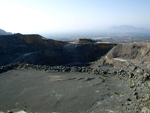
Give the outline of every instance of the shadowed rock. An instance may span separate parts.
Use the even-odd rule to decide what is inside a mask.
[[[45,38],[39,35],[30,35],[14,34],[16,35],[12,35],[0,36],[0,62],[1,60],[0,65],[4,65],[17,62],[23,62],[33,64],[37,64],[46,65],[44,64],[51,65],[88,65],[88,63],[96,60],[107,53],[111,48],[115,46],[114,44],[96,44],[92,43],[88,44],[69,44],[65,42],[48,39]]]

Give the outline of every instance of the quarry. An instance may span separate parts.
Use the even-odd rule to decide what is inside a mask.
[[[45,38],[39,35],[30,35],[14,34],[12,35],[4,35],[0,36],[0,101],[0,112],[7,112],[12,113],[23,112],[32,113],[71,113],[145,113],[150,112],[150,103],[149,105],[150,97],[150,43],[98,43],[89,39],[80,39],[72,43],[54,40]]]

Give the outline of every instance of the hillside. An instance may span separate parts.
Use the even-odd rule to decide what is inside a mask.
[[[0,90],[1,94],[0,99],[4,101],[0,105],[1,109],[4,113],[7,109],[11,112],[21,111],[25,113],[28,112],[58,112],[65,113],[70,112],[74,113],[78,112],[97,113],[101,112],[104,113],[119,113],[123,112],[128,113],[147,113],[150,107],[149,102],[150,97],[149,93],[150,85],[150,72],[148,67],[144,67],[147,65],[141,65],[146,58],[148,63],[149,61],[149,43],[127,44],[120,44],[116,46],[112,44],[89,44],[86,43],[82,44],[66,44],[59,46],[55,46],[30,53],[26,53],[21,57],[16,59],[21,63],[12,63],[11,65],[1,66],[0,69],[0,82],[1,86]],[[88,63],[92,60],[92,65],[86,65],[82,66],[81,63]],[[27,41],[26,39],[25,43],[30,45],[33,41]],[[29,46],[35,49],[36,46]],[[21,35],[24,37],[27,35]],[[104,56],[99,59],[100,56]]]
[[[43,64],[52,65],[80,65],[84,64],[84,65],[89,62],[95,61],[98,58],[106,54],[111,48],[115,46],[115,44],[96,44],[92,43],[86,44],[88,43],[80,44],[70,44],[62,41],[58,41],[50,39],[47,39],[39,35],[29,35],[15,34],[13,35],[6,35],[0,36],[0,62],[1,60],[0,65],[4,65],[17,62],[22,62],[34,64],[40,64],[45,65]]]
[[[0,35],[12,35],[12,33],[11,32],[7,32],[2,29],[0,29]]]
[[[78,112],[89,113],[127,113],[145,113],[150,112],[150,107],[149,103],[150,97],[149,93],[150,89],[150,64],[149,54],[150,48],[150,43],[137,43],[117,44],[119,45],[108,43],[93,43],[86,40],[77,40],[82,42],[80,43],[69,43],[48,39],[45,38],[39,35],[28,35],[16,34],[12,35],[0,36],[0,48],[1,52],[0,59],[0,93],[1,91],[0,101],[4,101],[0,105],[0,112],[16,112],[20,111],[25,113],[32,112],[49,112],[74,113]]]
[[[135,65],[133,66],[137,66],[140,67],[144,69],[145,68],[150,68],[150,43],[129,43],[127,44],[120,44],[115,47],[107,53],[106,58],[111,60],[111,62],[115,62],[115,66],[116,64],[117,68],[122,67],[122,68],[126,66],[126,68],[127,68],[129,64],[127,63],[131,63]],[[121,61],[126,63],[126,65],[119,66],[119,64],[117,67],[117,62],[114,61]]]
[[[28,56],[32,53],[44,50],[49,48],[61,46],[67,44],[67,43],[61,41],[57,41],[49,39],[45,39],[45,38],[39,35],[25,35],[19,34],[15,34],[13,35],[4,35],[0,36],[0,62],[1,60],[0,65],[3,65],[11,63],[15,63],[17,61],[21,61],[18,59],[22,59],[27,56]],[[40,57],[39,54],[33,58],[32,56],[33,60],[36,59],[38,57]],[[30,61],[31,63],[32,61],[32,60]]]

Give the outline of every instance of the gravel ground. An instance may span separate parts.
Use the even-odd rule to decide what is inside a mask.
[[[116,113],[121,113],[121,112],[125,113],[129,112],[134,113],[135,111],[134,107],[134,103],[136,103],[136,99],[133,96],[134,91],[128,87],[128,82],[123,79],[111,74],[101,75],[96,75],[92,73],[70,72],[61,72],[41,71],[33,69],[17,69],[13,70],[10,70],[6,72],[0,74],[0,111],[5,113],[8,109],[13,112],[24,110],[25,112],[29,112],[50,113],[54,112],[59,113]]]

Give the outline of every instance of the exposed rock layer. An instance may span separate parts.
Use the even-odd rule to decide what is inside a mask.
[[[58,46],[61,46],[67,44],[66,42],[52,40],[50,39],[46,39],[43,37],[39,35],[26,35],[17,34],[13,35],[6,35],[0,36],[0,65],[3,65],[8,64],[15,61],[19,61],[19,59],[29,55],[34,52],[37,51],[42,51],[42,50]]]
[[[106,54],[109,50],[115,46],[114,44],[96,44],[92,43],[88,44],[69,44],[65,42],[52,40],[50,39],[46,39],[43,37],[39,35],[26,35],[16,34],[14,35],[4,36],[0,36],[0,62],[1,60],[0,65],[5,65],[10,63],[21,62],[36,64],[40,64],[45,65],[43,64],[54,65],[78,65],[85,64],[92,61],[97,60],[97,58],[98,58]]]

